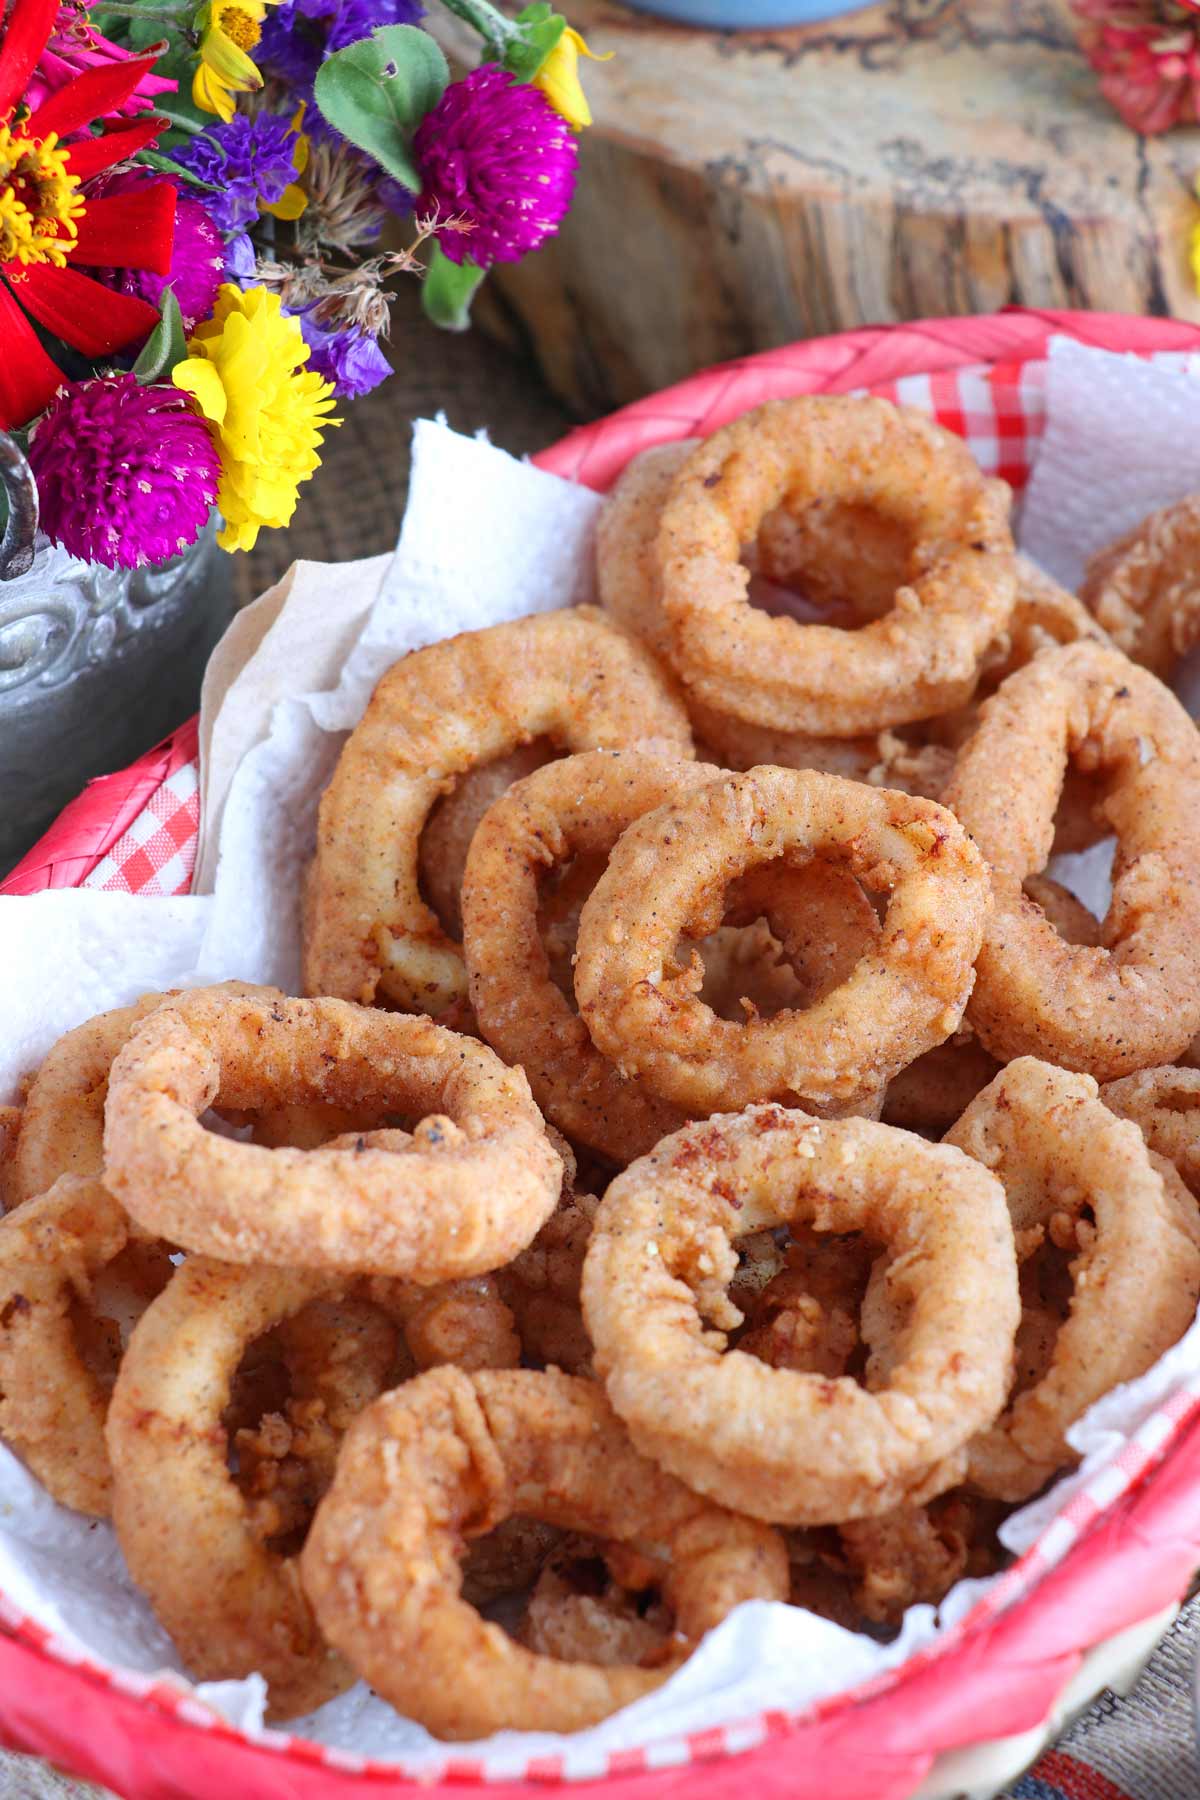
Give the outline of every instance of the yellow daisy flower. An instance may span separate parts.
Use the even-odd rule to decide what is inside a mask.
[[[578,75],[579,55],[598,61],[609,61],[613,53],[598,55],[590,50],[581,34],[568,26],[532,78],[532,85],[541,90],[552,107],[565,119],[572,129],[579,130],[592,123],[592,115]]]
[[[204,417],[211,423],[221,462],[217,504],[225,523],[217,542],[226,550],[253,549],[260,528],[287,526],[296,506],[299,486],[319,468],[323,429],[341,422],[328,416],[334,404],[332,385],[304,367],[309,355],[297,318],[282,315],[279,296],[259,287],[243,291],[227,283],[220,288],[212,319],[199,327],[188,345],[189,356],[172,371],[173,384],[192,395]]]
[[[202,16],[199,62],[193,79],[192,99],[201,110],[216,113],[226,124],[232,119],[235,107],[234,94],[261,89],[264,80],[250,54],[257,46],[268,5],[277,0],[212,0],[206,19]]]

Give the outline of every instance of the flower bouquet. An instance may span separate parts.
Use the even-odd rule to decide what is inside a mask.
[[[481,65],[455,81],[414,0],[116,0],[90,8],[81,0],[0,0],[0,430],[15,439],[3,471],[11,499],[0,576],[29,566],[33,507],[49,540],[83,561],[121,570],[159,564],[194,544],[215,506],[224,550],[251,549],[261,528],[287,525],[339,407],[385,380],[390,277],[421,273],[426,311],[441,326],[463,328],[473,295],[493,262],[518,260],[556,230],[571,201],[576,172],[576,131],[589,120],[576,69],[586,45],[543,0],[510,19],[485,0],[444,0],[479,33]],[[391,215],[408,221],[405,248],[380,251],[380,232]]]

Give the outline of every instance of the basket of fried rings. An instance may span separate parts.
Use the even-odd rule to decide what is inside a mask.
[[[131,1573],[197,1679],[264,1674],[273,1729],[241,1733],[165,1678],[132,1677],[82,1658],[0,1596],[0,1725],[5,1739],[142,1800],[467,1791],[526,1796],[557,1786],[631,1800],[686,1793],[884,1800],[995,1789],[1027,1765],[1075,1707],[1145,1658],[1200,1566],[1200,1393],[1175,1390],[1016,1561],[997,1551],[996,1522],[1072,1465],[1066,1430],[1098,1396],[1146,1371],[1192,1324],[1200,1291],[1200,983],[1200,734],[1163,682],[1180,652],[1178,558],[1200,559],[1200,514],[1177,508],[1097,558],[1077,598],[1013,554],[1008,497],[1026,478],[1048,336],[1143,354],[1200,347],[1192,327],[1098,315],[1016,313],[853,333],[730,364],[573,434],[537,461],[610,495],[597,538],[600,608],[532,617],[413,653],[383,678],[327,789],[305,901],[305,1000],[237,984],[145,999],[66,1035],[0,1119],[0,1433],[63,1505],[113,1520]],[[508,1729],[573,1733],[655,1690],[737,1604],[780,1600],[876,1632],[970,1574],[993,1577],[955,1626],[890,1672],[794,1714],[776,1709],[639,1748],[488,1763],[453,1746]],[[128,772],[92,785],[4,886],[10,894],[85,883],[156,794],[195,759],[191,727]],[[414,1774],[280,1729],[358,1678],[447,1743],[443,1765]],[[1102,921],[1042,872],[1053,849],[1077,848],[1116,835],[1112,906]],[[825,608],[808,622],[747,605],[748,567]],[[487,730],[464,746],[462,695],[487,695]],[[983,413],[981,462],[954,433]],[[521,1590],[505,1626],[488,1609]]]

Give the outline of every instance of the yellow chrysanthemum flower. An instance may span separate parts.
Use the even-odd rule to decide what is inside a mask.
[[[592,115],[578,75],[578,62],[581,54],[591,60],[609,61],[613,53],[598,55],[590,50],[581,34],[568,26],[532,78],[532,85],[541,90],[550,104],[575,131],[592,124]]]
[[[173,384],[192,395],[213,430],[222,465],[216,502],[225,522],[217,540],[225,550],[253,549],[260,528],[287,526],[295,509],[299,487],[319,466],[323,429],[341,422],[328,416],[334,404],[332,385],[304,367],[309,355],[297,318],[282,315],[279,296],[261,288],[240,289],[228,283],[220,288],[212,319],[200,326],[188,344],[189,356],[172,371]]]
[[[257,47],[268,5],[277,0],[212,0],[205,23],[201,26],[200,59],[193,78],[192,99],[201,110],[216,113],[226,124],[232,119],[235,108],[234,94],[259,90],[263,85],[263,76],[249,54]]]

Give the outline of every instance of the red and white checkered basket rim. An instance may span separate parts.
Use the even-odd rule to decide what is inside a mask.
[[[238,1733],[166,1679],[108,1668],[40,1625],[0,1594],[0,1622],[24,1646],[109,1693],[136,1702],[147,1719],[161,1714],[211,1745],[255,1751],[260,1766],[240,1761],[245,1794],[336,1795],[347,1782],[481,1787],[514,1797],[537,1785],[602,1783],[607,1797],[683,1792],[677,1773],[703,1764],[705,1800],[728,1800],[750,1780],[788,1800],[837,1792],[842,1800],[888,1800],[912,1793],[940,1751],[1029,1729],[1044,1719],[1086,1650],[1179,1599],[1200,1559],[1200,1384],[1199,1376],[1175,1390],[1116,1456],[1081,1488],[1030,1548],[959,1624],[896,1671],[793,1713],[778,1711],[623,1752],[577,1751],[567,1739],[558,1754],[501,1763],[448,1751],[436,1764],[383,1763],[274,1731]],[[1045,339],[1055,328],[1106,347],[1153,355],[1200,351],[1200,332],[1171,322],[1026,314],[968,321],[935,321],[905,330],[908,370],[897,369],[893,332],[862,332],[793,348],[716,370],[574,434],[535,460],[543,467],[604,489],[640,447],[712,429],[762,399],[796,391],[869,391],[924,410],[965,438],[984,469],[1022,487],[1045,423]],[[195,861],[199,794],[194,721],[136,768],[133,793],[120,790],[116,824],[55,848],[53,832],[0,889],[16,893],[69,884],[149,895],[186,893]],[[991,362],[963,357],[963,345],[998,330],[1010,356]],[[135,1785],[136,1794],[219,1794],[231,1764],[208,1785]],[[12,1731],[4,1689],[7,1642],[0,1637],[0,1722]],[[263,1755],[294,1772],[283,1786],[260,1774]],[[60,1753],[77,1767],[90,1760],[66,1731]],[[912,360],[922,349],[948,366],[913,373]],[[90,1772],[112,1781],[113,1760],[92,1756]],[[38,1731],[17,1740],[47,1752],[43,1716]],[[1120,1557],[1120,1581],[1096,1582],[1101,1561],[1115,1574]],[[794,1749],[783,1762],[770,1751],[787,1739]]]

